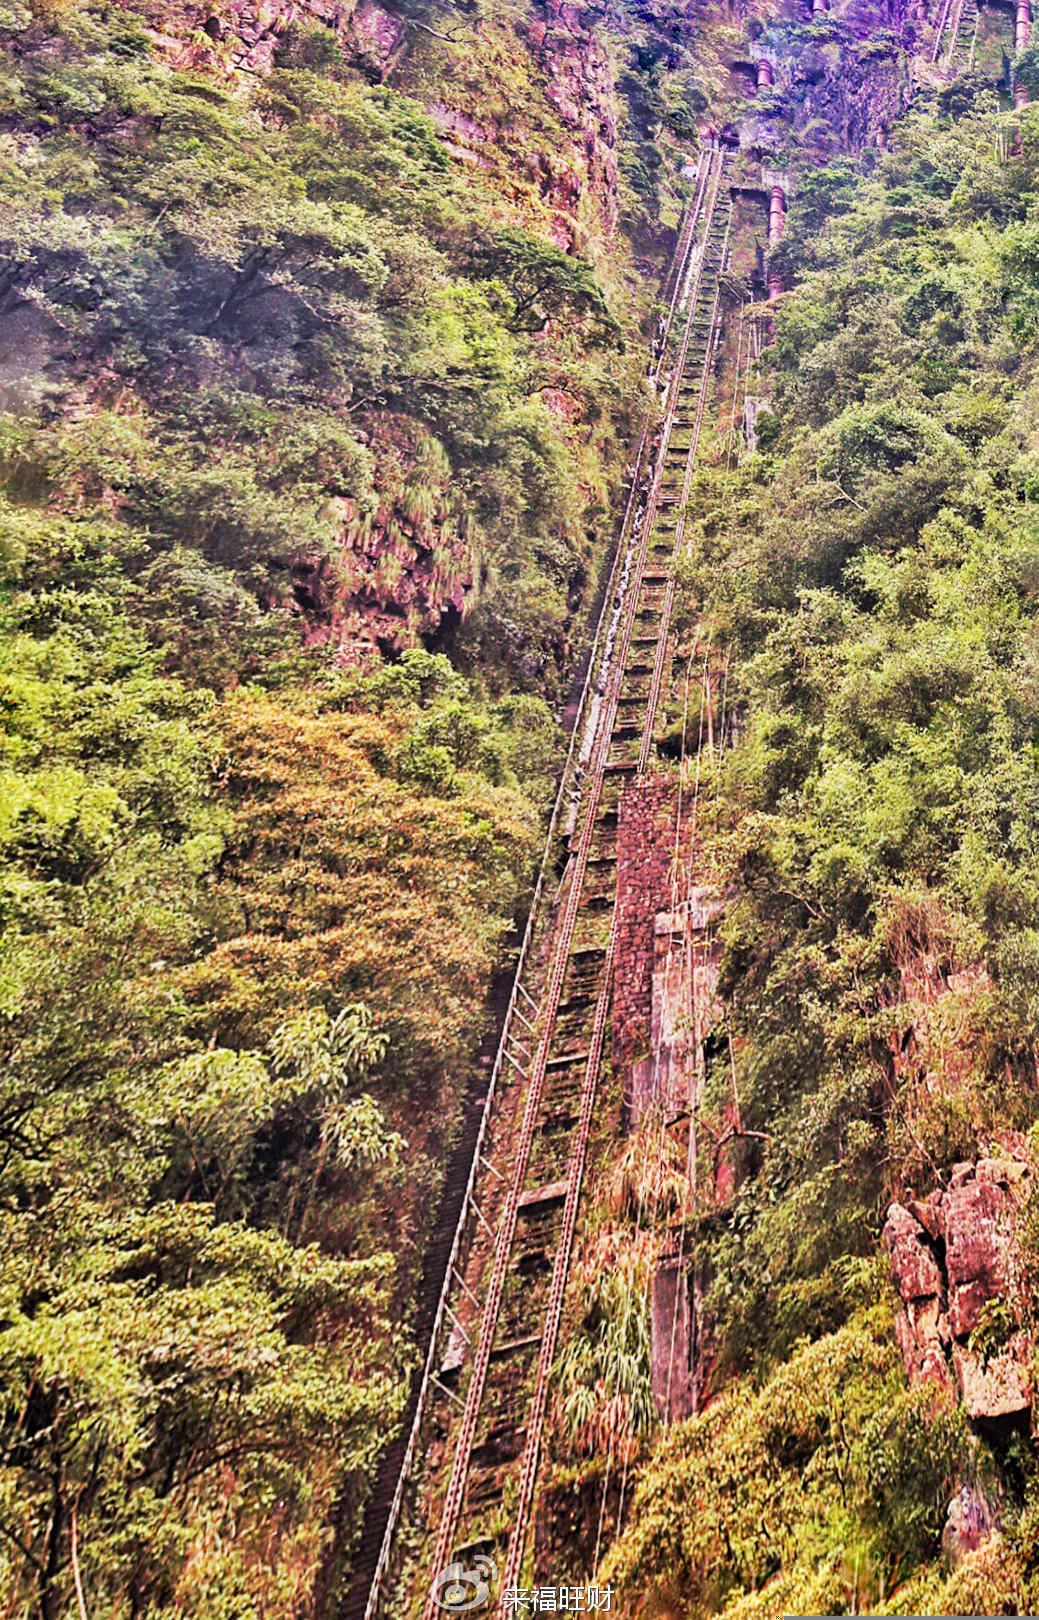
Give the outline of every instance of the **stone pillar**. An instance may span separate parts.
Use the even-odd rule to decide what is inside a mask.
[[[634,1065],[632,1080],[632,1123],[655,1103],[671,1117],[695,1106],[697,1045],[692,1027],[693,992],[692,957],[686,938],[686,917],[683,907],[676,912],[659,912],[654,919],[654,957],[651,986],[651,1046],[649,1058]]]
[[[620,1073],[631,1122],[636,1123],[653,1097],[653,979],[657,963],[656,916],[672,902],[672,874],[679,803],[676,777],[648,774],[629,783],[620,799],[617,838],[617,949],[614,970],[612,1031],[612,1053],[615,1072]],[[685,850],[684,815],[678,841],[680,850]]]
[[[651,1297],[651,1359],[653,1396],[660,1418],[667,1424],[682,1420],[697,1410],[697,1396],[694,1366],[696,1351],[696,1324],[690,1296],[690,1281],[686,1267],[675,1254],[659,1259],[653,1274]]]
[[[660,1106],[669,1118],[689,1112],[699,1104],[705,1072],[704,1042],[722,1014],[716,997],[720,954],[715,927],[725,904],[710,886],[691,887],[676,909],[658,912],[654,920],[654,952],[651,981],[650,1051],[647,1058],[632,1065],[631,1116],[634,1124],[651,1105]]]
[[[773,86],[774,81],[772,64],[769,59],[763,57],[758,60],[757,67],[757,90]]]
[[[812,12],[813,16],[827,13],[829,8],[828,4],[828,0],[812,0]]]
[[[659,1106],[669,1118],[686,1114],[698,1101],[705,1064],[703,1044],[720,1015],[716,994],[721,949],[716,927],[725,903],[711,886],[692,886],[686,862],[692,859],[687,805],[679,806],[676,777],[648,775],[629,784],[620,799],[617,848],[617,951],[614,968],[612,1034],[613,1071],[621,1077],[630,1123],[636,1125],[649,1108]],[[676,822],[680,868],[675,882]]]
[[[1016,6],[1015,29],[1015,54],[1020,54],[1028,47],[1030,38],[1030,0],[1017,0]]]

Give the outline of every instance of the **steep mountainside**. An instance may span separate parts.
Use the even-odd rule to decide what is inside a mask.
[[[477,1058],[499,944],[524,906],[560,748],[557,716],[580,652],[628,444],[646,410],[643,336],[682,178],[659,155],[660,110],[627,68],[635,45],[574,8],[446,16],[342,8],[20,5],[1,11],[0,386],[3,710],[3,1372],[0,1579],[6,1614],[58,1616],[79,1600],[114,1613],[301,1615],[332,1598],[379,1447],[399,1414],[415,1352],[396,1324],[412,1321],[432,1210],[483,1077]]]
[[[1032,52],[1017,57],[1017,109],[998,71],[954,47],[937,57],[922,20],[870,19],[851,9],[760,38],[773,50],[782,131],[769,154],[792,196],[771,272],[785,283],[746,417],[754,448],[736,458],[722,436],[701,460],[680,610],[703,674],[701,699],[727,746],[698,749],[689,880],[717,896],[725,914],[710,945],[709,1033],[699,1036],[692,1116],[659,1103],[628,1143],[622,1184],[607,1153],[579,1273],[578,1337],[567,1342],[541,1556],[569,1561],[591,1522],[619,1532],[601,1567],[631,1614],[1025,1613],[1035,1606],[1035,1464],[1031,1436],[1036,1315],[1035,1066],[1036,791],[1034,462],[1036,114],[1019,92],[1031,88]],[[676,1248],[688,1293],[688,1322],[664,1287]],[[661,1355],[671,1409],[695,1414],[661,1435]],[[677,1396],[676,1331],[691,1380],[683,1407]],[[602,1269],[605,1256],[626,1255],[623,1287]],[[693,1195],[682,1189],[687,1147],[695,1155]],[[659,1066],[663,1039],[655,1024],[649,1050]],[[659,884],[649,906],[675,905]],[[786,55],[793,32],[809,50]]]
[[[1032,1399],[1039,1294],[1037,493],[1039,74],[1026,5],[545,3],[0,0],[0,839],[0,1230],[0,1611],[11,1620],[300,1620],[355,1613],[389,1502],[368,1500],[386,1442],[411,1422],[432,1310],[487,1087],[501,971],[524,919],[573,716],[578,724],[532,934],[529,1034],[511,1047],[444,1313],[380,1612],[423,1612],[435,1546],[491,1558],[525,1588],[599,1580],[628,1615],[1027,1612],[1039,1596]],[[562,1018],[602,1005],[590,1080],[537,1122],[524,1085]],[[475,1423],[481,1319],[501,1411],[522,1387],[492,1369],[543,1358],[537,1422]],[[490,1311],[511,1203],[546,1221]],[[467,1399],[477,1488],[454,1502],[448,1481]],[[558,1338],[527,1316],[554,1275]],[[583,709],[576,693],[602,601],[604,624]],[[612,855],[589,836],[603,791]]]

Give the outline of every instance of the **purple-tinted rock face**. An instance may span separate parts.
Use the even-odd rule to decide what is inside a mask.
[[[1014,1238],[1014,1220],[1019,1190],[1030,1174],[1026,1166],[1015,1161],[986,1159],[955,1167],[949,1188],[909,1207],[896,1202],[890,1208],[882,1237],[891,1257],[892,1274],[899,1299],[897,1330],[909,1377],[915,1384],[931,1381],[951,1386],[949,1359],[970,1418],[988,1419],[1029,1412],[1032,1398],[1030,1371],[1032,1345],[1026,1334],[1018,1331],[1001,1350],[985,1361],[967,1344],[987,1301],[998,1298],[1004,1290]]]
[[[349,30],[357,50],[369,61],[375,64],[382,77],[400,49],[405,33],[405,24],[398,18],[393,16],[372,0],[361,0],[349,21]]]
[[[221,62],[227,71],[269,72],[281,36],[291,24],[310,21],[334,29],[347,59],[372,78],[384,78],[399,54],[406,35],[406,24],[372,0],[269,0],[262,5],[256,0],[231,0],[218,18],[211,16],[209,6],[190,3],[180,8],[163,7],[159,18],[162,32],[154,35],[180,65],[195,66],[198,53],[197,35],[203,34],[223,45],[221,55],[201,64],[214,68]]]

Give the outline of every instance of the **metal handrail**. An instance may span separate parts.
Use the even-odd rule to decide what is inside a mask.
[[[617,545],[591,651],[546,836],[495,1059],[481,1116],[467,1181],[438,1300],[412,1422],[366,1604],[364,1620],[375,1619],[421,1431],[425,1419],[438,1344],[448,1306],[453,1275],[465,1237],[483,1146],[486,1140],[517,1002],[564,803],[570,788],[570,778],[609,617],[621,561],[630,542],[637,496],[642,482],[644,457],[649,440],[648,430],[642,430]],[[679,260],[675,294],[661,345],[666,344],[678,291],[684,280],[697,207],[691,206],[688,231],[681,234],[675,257]]]
[[[503,1580],[504,1591],[514,1587],[519,1580],[535,1486],[548,1393],[566,1288],[611,993],[612,971],[617,943],[618,916],[614,912],[582,1090],[579,1128],[569,1167],[562,1227],[546,1313],[534,1393],[527,1422],[523,1462]],[[652,526],[648,519],[642,528],[639,563],[622,637],[609,684],[609,700],[599,726],[596,789],[587,808],[582,843],[588,852],[626,666]],[[686,357],[703,285],[708,243],[711,239],[725,164],[719,151],[712,189],[707,173],[698,201],[702,210],[710,193],[703,220],[703,250],[697,270],[696,290],[688,300],[689,312],[668,398],[668,412],[658,458],[655,485],[659,487]],[[704,358],[697,425],[687,467],[693,464],[718,321],[720,290],[716,288],[711,320],[711,332]],[[662,613],[660,642],[665,640],[674,588],[671,580]],[[722,263],[730,234],[727,221],[722,244]],[[684,527],[680,518],[675,546],[677,556]]]

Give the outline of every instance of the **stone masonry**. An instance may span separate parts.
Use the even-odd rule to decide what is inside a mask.
[[[669,775],[631,782],[620,800],[618,821],[617,918],[618,937],[613,996],[613,1061],[623,1081],[630,1122],[635,1125],[653,1104],[661,1105],[666,1121],[676,1122],[695,1108],[704,1073],[704,1042],[718,1016],[716,993],[719,949],[714,926],[724,904],[713,887],[693,887],[689,821],[679,804],[677,779]],[[659,1414],[668,1423],[697,1410],[700,1362],[699,1315],[687,1264],[675,1252],[661,1253],[653,1275],[651,1306],[653,1394]]]
[[[613,991],[612,1052],[615,1072],[623,1073],[626,1099],[631,1099],[631,1072],[633,1064],[651,1057],[652,986],[655,951],[655,920],[658,913],[671,908],[681,895],[681,884],[672,883],[677,848],[680,858],[685,849],[684,826],[680,826],[676,840],[677,782],[673,776],[656,776],[630,782],[619,804],[617,843],[617,948]]]

